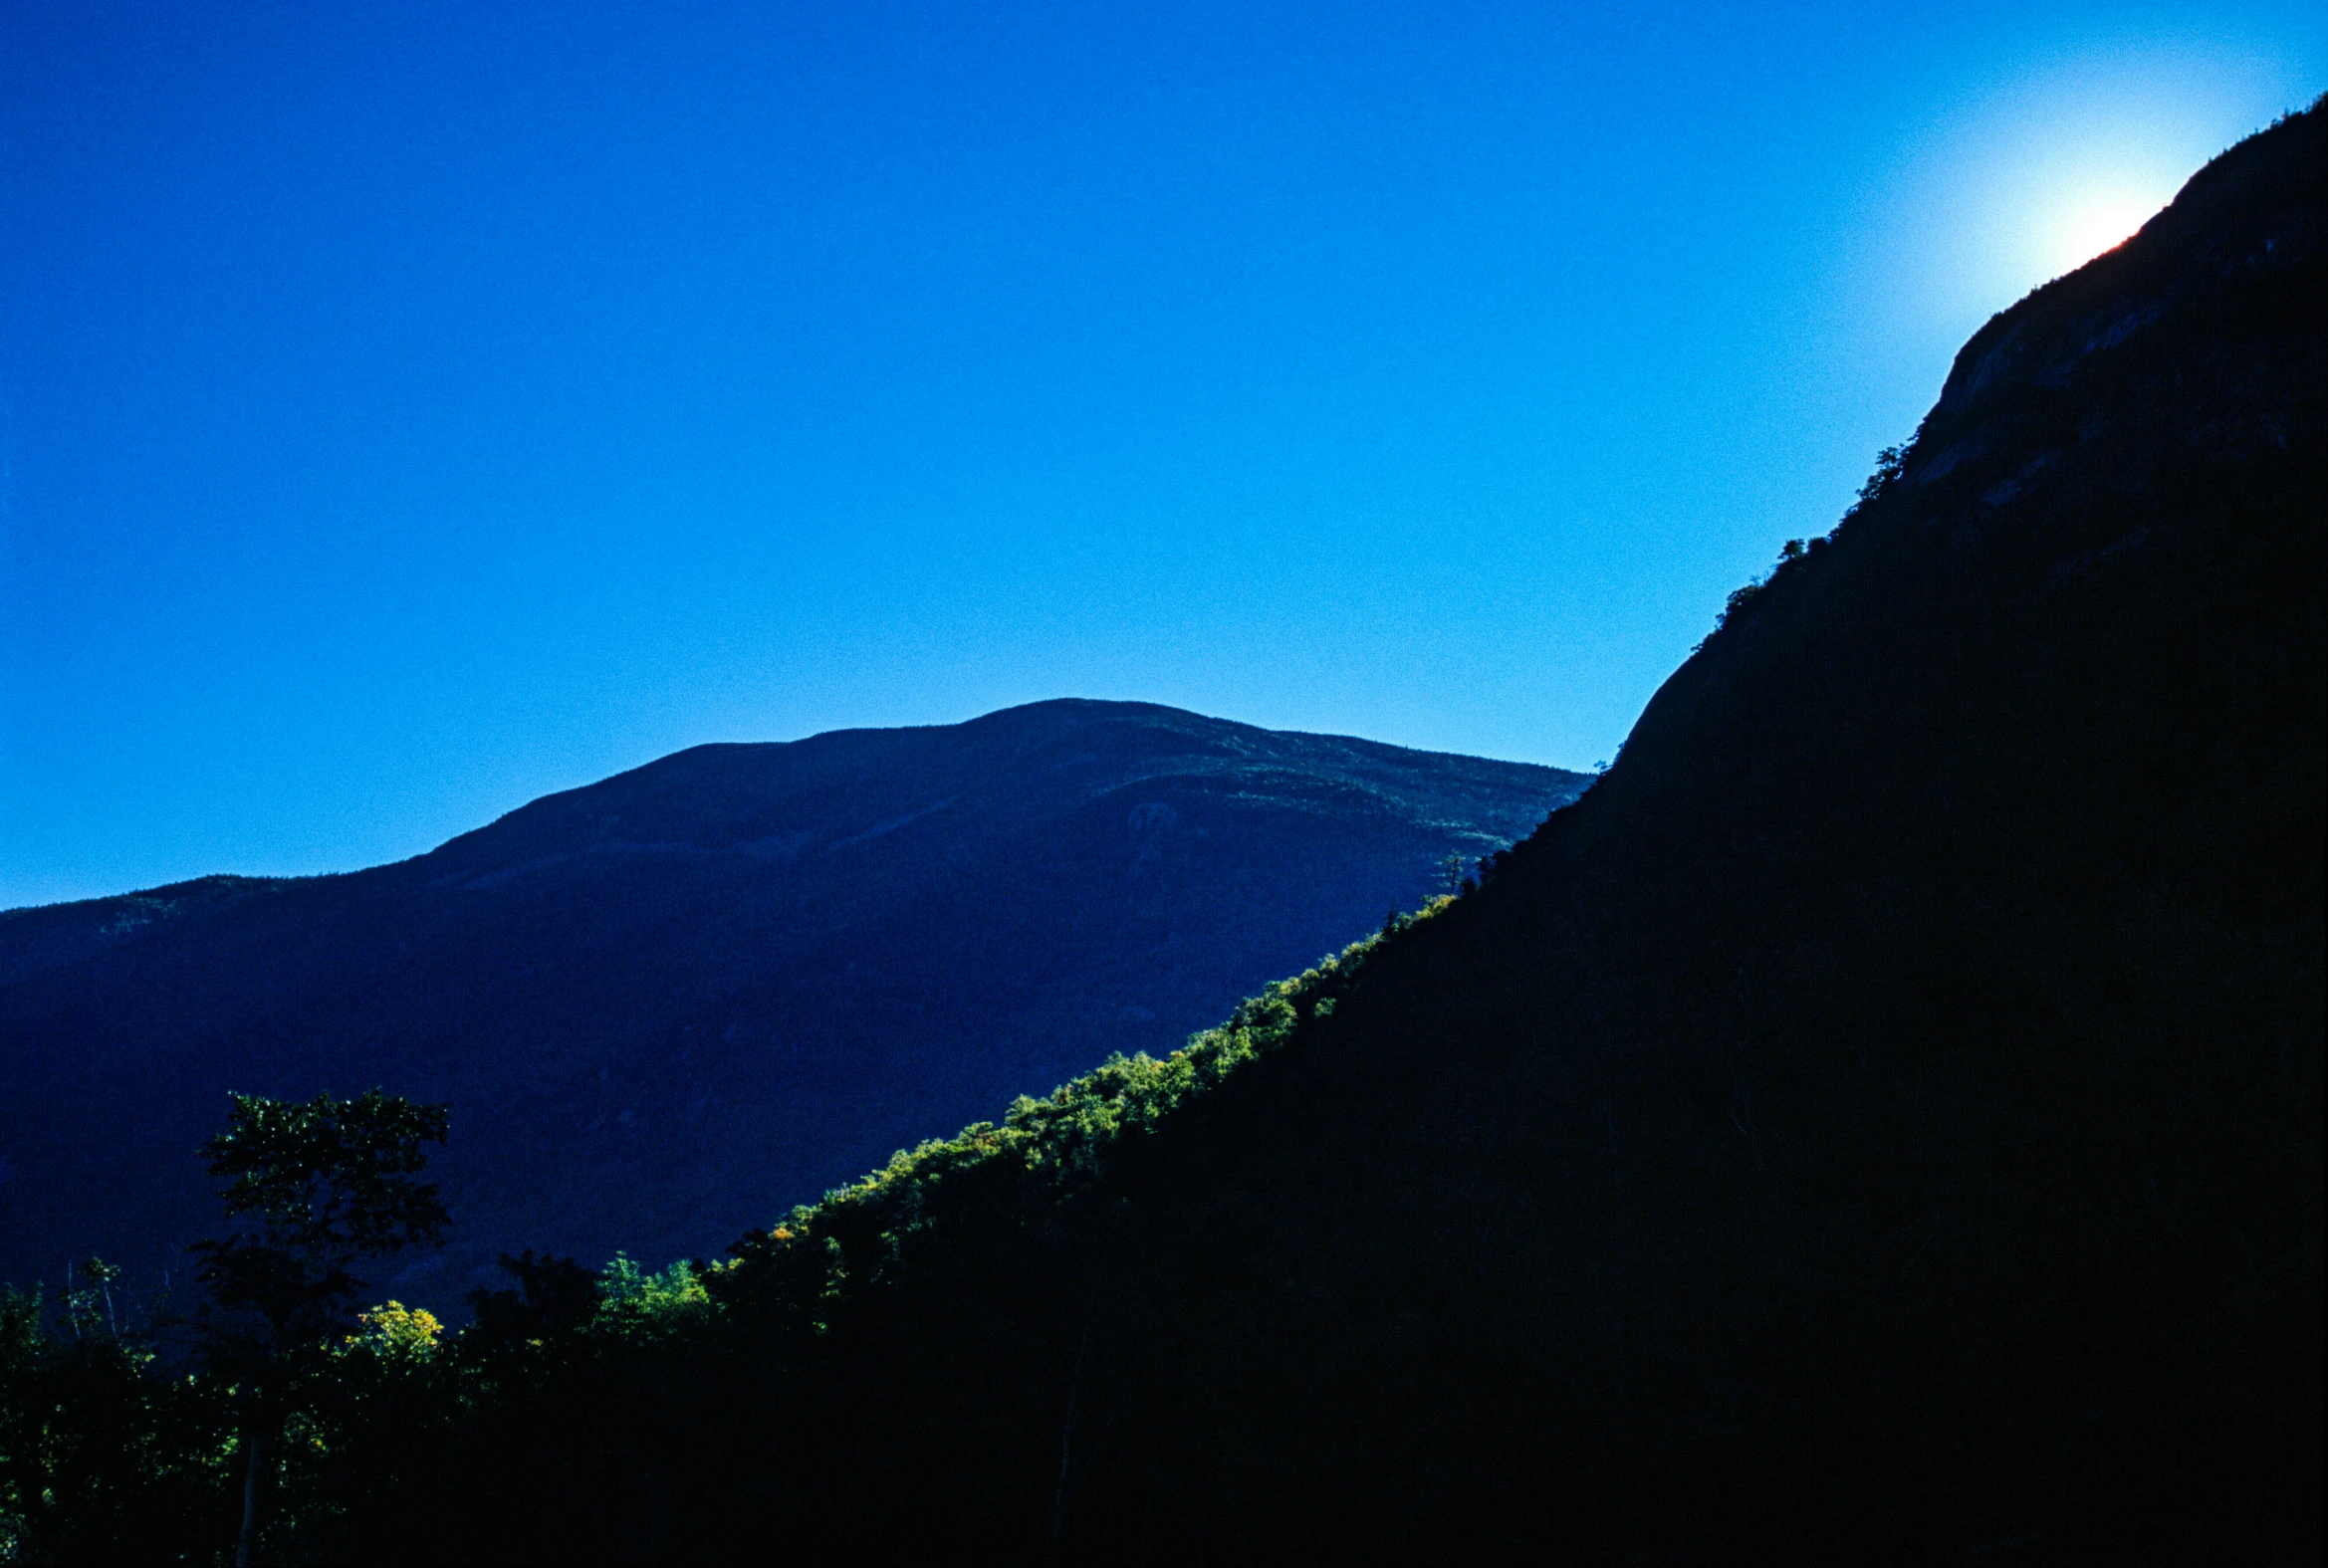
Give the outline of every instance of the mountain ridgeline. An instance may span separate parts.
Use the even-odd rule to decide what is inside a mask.
[[[119,898],[0,914],[0,1051],[13,1089],[0,1108],[0,1279],[57,1281],[62,1258],[95,1250],[150,1280],[215,1220],[194,1152],[224,1116],[228,1090],[301,1099],[379,1086],[455,1106],[455,1139],[437,1166],[457,1222],[453,1246],[382,1285],[455,1299],[523,1243],[599,1258],[716,1251],[743,1229],[1028,1091],[1043,1092],[1117,1046],[1168,1051],[1246,995],[1443,889],[1449,855],[1472,861],[1525,833],[1591,782],[1583,775],[1237,725],[1152,705],[1059,701],[1008,710],[959,726],[834,732],[792,744],[705,746],[529,805],[416,859],[351,875],[281,881],[221,877]]]
[[[1398,1561],[2317,1562],[2322,1545],[2322,1146],[2328,669],[2322,576],[2328,115],[2315,108],[2225,152],[2133,240],[1999,315],[1966,346],[1926,423],[1831,535],[1789,549],[1655,697],[1608,777],[1491,864],[1480,885],[1264,991],[1177,1051],[1125,1055],[746,1233],[722,1260],[599,1285],[529,1262],[458,1337],[380,1329],[311,1396],[267,1549],[312,1560],[1144,1562]]]
[[[2324,120],[2315,109],[2226,152],[2132,241],[2000,315],[1966,346],[1923,430],[1831,537],[1789,553],[1656,696],[1607,779],[1502,859],[1481,890],[1267,995],[1175,1058],[1119,1062],[753,1235],[702,1281],[716,1310],[666,1343],[584,1353],[479,1407],[423,1478],[381,1462],[374,1528],[432,1551],[444,1530],[481,1555],[753,1556],[796,1548],[956,1561],[1406,1560],[1544,1551],[1588,1559],[2087,1560],[2112,1555],[2316,1561],[2321,1532],[2324,647],[2322,577]]]

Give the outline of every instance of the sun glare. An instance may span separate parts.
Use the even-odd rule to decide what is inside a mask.
[[[2151,195],[2120,190],[2088,193],[2065,200],[2057,209],[2045,241],[2047,271],[2054,276],[2071,271],[2129,239],[2163,204]]]
[[[1958,342],[1988,315],[2125,242],[2164,207],[2196,169],[2305,96],[2276,60],[2195,40],[2151,40],[2035,61],[1984,86],[1968,83],[1916,132],[1884,186],[1886,291],[1936,343]]]

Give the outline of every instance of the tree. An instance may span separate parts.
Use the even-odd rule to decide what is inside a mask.
[[[519,1281],[519,1289],[472,1289],[465,1297],[475,1315],[475,1323],[463,1334],[463,1348],[480,1361],[501,1365],[549,1345],[569,1340],[593,1319],[600,1305],[599,1278],[571,1257],[537,1256],[530,1247],[521,1256],[501,1255],[500,1266]]]
[[[349,1101],[323,1097],[302,1104],[234,1094],[227,1129],[201,1150],[210,1174],[228,1183],[222,1196],[228,1215],[242,1222],[233,1235],[197,1242],[197,1276],[217,1305],[207,1322],[209,1360],[242,1389],[244,1494],[236,1568],[248,1568],[254,1550],[265,1482],[267,1456],[287,1419],[286,1396],[301,1356],[320,1353],[328,1335],[352,1325],[354,1302],[366,1283],[350,1271],[361,1259],[389,1257],[409,1245],[437,1243],[449,1219],[435,1186],[416,1180],[427,1160],[420,1145],[447,1139],[448,1107],[410,1102],[375,1089]]]
[[[1471,858],[1459,852],[1451,852],[1443,857],[1440,867],[1446,896],[1459,896],[1464,891]]]
[[[196,1382],[157,1370],[150,1320],[109,1310],[108,1296],[120,1271],[93,1257],[71,1271],[95,1284],[67,1287],[57,1325],[46,1323],[41,1294],[0,1286],[0,1562],[162,1562],[209,1555],[193,1548],[206,1543],[225,1466],[218,1458],[231,1428],[210,1389]]]
[[[119,1336],[119,1321],[116,1310],[112,1287],[123,1272],[118,1265],[107,1263],[102,1257],[93,1255],[78,1263],[68,1262],[66,1271],[65,1313],[76,1338],[97,1330],[102,1317],[105,1332],[116,1337]],[[72,1282],[77,1269],[88,1284],[77,1289]]]
[[[1920,425],[1916,438],[1905,444],[1883,448],[1878,453],[1876,467],[1857,492],[1857,500],[1846,510],[1845,517],[1849,518],[1884,495],[1904,474],[1907,456],[1924,432]]]

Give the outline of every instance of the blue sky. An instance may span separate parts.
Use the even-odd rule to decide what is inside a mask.
[[[1052,695],[1154,700],[1245,721],[1582,768],[1611,754],[1651,693],[1783,540],[1830,527],[1880,447],[1912,431],[1961,340],[1989,314],[2138,221],[2212,153],[2328,87],[2328,12],[2314,4],[1766,6],[959,5],[118,6],[15,0],[0,15],[0,906],[92,895],[202,874],[339,870],[413,854],[527,800],[707,740],[790,739],[835,727],[951,722]]]

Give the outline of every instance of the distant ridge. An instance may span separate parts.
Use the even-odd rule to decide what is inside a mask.
[[[413,1472],[387,1420],[315,1528],[394,1559],[451,1539],[475,1561],[1389,1562],[1850,1563],[2319,1562],[2323,1520],[2323,1065],[2328,1053],[2328,112],[2316,107],[2227,151],[2129,243],[2005,312],[1970,343],[1926,424],[1831,535],[1791,547],[1653,699],[1608,777],[1500,859],[1479,890],[1269,990],[1168,1062],[1109,1064],[743,1236],[666,1339],[601,1319],[576,1326],[541,1372],[459,1408]]]
[[[433,1282],[444,1300],[519,1244],[657,1257],[718,1248],[738,1230],[888,1155],[1052,1084],[1116,1047],[1168,1049],[1273,974],[1308,961],[1432,894],[1447,854],[1477,857],[1526,832],[1590,782],[1584,775],[1244,726],[1154,705],[1061,700],[1010,709],[955,726],[830,732],[794,743],[699,746],[587,786],[544,797],[414,859],[348,875],[293,880],[215,876],[113,898],[0,913],[0,1278],[55,1277],[63,1257],[95,1250],[151,1273],[214,1220],[192,1151],[222,1117],[226,1090],[302,1096],[371,1087],[453,1102],[454,1142],[441,1162],[458,1227],[454,1248],[397,1288]]]

